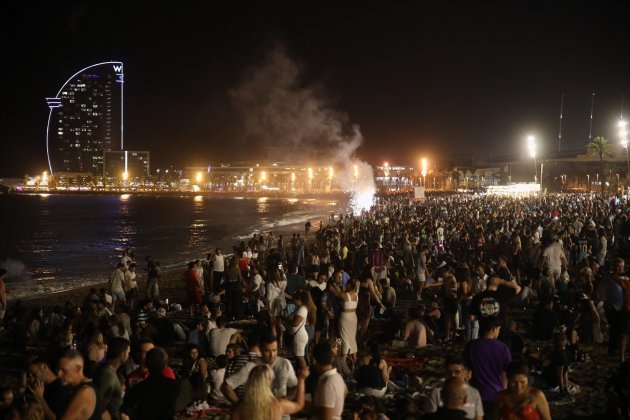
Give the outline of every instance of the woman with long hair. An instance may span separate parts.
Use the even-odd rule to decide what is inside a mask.
[[[266,278],[266,291],[272,330],[273,334],[278,338],[279,349],[283,347],[283,340],[282,327],[281,325],[283,312],[286,307],[285,292],[287,281],[285,275],[277,268],[275,267],[269,271]]]
[[[195,344],[188,344],[184,349],[182,363],[181,377],[187,382],[188,382],[191,388],[191,397],[188,402],[200,400],[205,400],[207,397],[207,386],[206,382],[208,374],[208,363],[201,353],[200,347]]]
[[[300,412],[304,406],[304,401],[305,379],[309,374],[308,369],[303,369],[299,372],[297,389],[295,402],[282,398],[276,398],[271,389],[273,374],[270,367],[264,363],[255,367],[251,372],[245,386],[245,393],[233,410],[231,414],[231,420],[238,420],[242,419],[253,420],[276,420],[281,419],[284,414],[288,415]]]
[[[360,393],[376,397],[382,397],[387,392],[387,385],[392,368],[388,366],[385,360],[381,358],[379,352],[367,347],[363,347],[359,352],[358,360],[359,366],[355,371],[355,378],[357,381],[357,388]]]
[[[513,362],[507,366],[506,370],[508,381],[508,385],[507,389],[498,393],[495,398],[494,409],[494,419],[506,419],[541,420],[551,419],[549,405],[543,392],[529,385],[529,370],[526,364],[518,362]]]
[[[226,298],[225,315],[228,320],[240,319],[242,314],[243,288],[243,282],[240,268],[238,266],[238,261],[236,256],[231,258],[228,264],[225,275],[225,300]]]
[[[366,336],[372,311],[371,304],[371,299],[374,299],[380,307],[384,310],[385,308],[378,295],[371,276],[371,267],[368,263],[365,267],[359,281],[360,282],[358,292],[358,302],[356,310],[357,322],[357,338],[359,342],[363,342]]]
[[[311,294],[308,289],[304,289],[304,297],[305,299],[304,303],[307,308],[308,313],[307,316],[307,321],[305,327],[308,335],[309,341],[309,348],[313,342],[315,334],[315,327],[317,319],[317,308],[314,302]]]

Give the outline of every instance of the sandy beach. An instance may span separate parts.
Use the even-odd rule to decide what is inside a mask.
[[[590,360],[576,365],[571,375],[571,380],[581,386],[581,392],[573,397],[575,401],[564,405],[557,405],[551,402],[552,419],[596,419],[603,418],[606,402],[605,384],[608,378],[614,373],[618,366],[618,360],[607,357],[605,346],[592,344],[580,347],[589,354]],[[428,346],[416,356],[425,359],[417,375],[423,380],[423,386],[407,389],[405,394],[409,396],[417,392],[414,400],[420,407],[423,396],[424,386],[431,386],[442,376],[443,362],[447,355],[463,351],[463,344],[449,343],[439,346]],[[79,305],[87,295],[90,288],[84,288],[45,296],[35,296],[25,301],[28,307],[36,307],[51,308],[57,305],[63,306],[67,304]],[[169,297],[169,303],[185,303],[186,297],[182,276],[184,269],[183,265],[181,270],[174,269],[164,273],[160,280],[160,295],[162,299]],[[14,383],[16,371],[24,360],[25,354],[3,349],[0,355],[0,384]],[[415,303],[401,296],[397,311],[403,316],[408,308]],[[371,325],[371,334],[379,335],[388,324],[375,320]],[[141,277],[139,283],[141,296],[146,294],[146,277]],[[519,313],[520,321],[525,323],[532,314],[528,312]],[[383,399],[383,406],[393,409],[394,399]],[[359,397],[350,394],[347,404],[348,408],[352,407],[354,401]],[[544,343],[531,342],[531,345],[544,345]],[[396,350],[389,349],[390,354],[396,354]],[[173,354],[172,359],[177,361],[177,355]]]

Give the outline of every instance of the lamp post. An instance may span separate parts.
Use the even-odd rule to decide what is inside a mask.
[[[587,176],[587,191],[590,192],[590,174],[585,175]]]
[[[534,183],[537,183],[537,171],[536,152],[536,148],[535,137],[531,135],[527,135],[527,144],[530,157],[532,157],[534,161],[534,170],[535,168],[534,177]]]
[[[626,178],[630,177],[630,163],[628,151],[628,144],[627,133],[628,135],[627,126],[627,122],[622,119],[618,122],[620,142],[623,148],[625,148],[626,152],[627,167],[627,171]]]
[[[618,192],[619,188],[619,173],[616,173],[616,180],[615,191]]]

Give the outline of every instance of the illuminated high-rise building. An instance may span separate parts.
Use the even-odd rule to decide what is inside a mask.
[[[108,61],[85,67],[70,77],[61,87],[55,97],[45,98],[50,109],[46,135],[46,145],[51,175],[57,172],[70,172],[87,173],[102,175],[104,151],[123,150],[123,62]]]

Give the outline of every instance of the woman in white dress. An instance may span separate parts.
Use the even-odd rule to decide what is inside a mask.
[[[307,299],[306,295],[307,291],[303,290],[298,290],[292,297],[297,308],[294,314],[292,323],[291,324],[290,333],[293,337],[293,352],[299,363],[300,368],[306,368],[306,364],[305,357],[307,344],[309,339],[306,327],[308,319],[308,309],[306,305]]]
[[[277,268],[274,268],[267,273],[266,286],[267,299],[272,330],[278,341],[279,348],[283,347],[282,327],[281,325],[283,312],[286,307],[285,291],[287,283],[286,278],[281,270]]]
[[[344,356],[348,356],[353,366],[356,361],[356,354],[358,349],[357,344],[357,318],[356,311],[358,303],[358,295],[356,291],[357,283],[356,279],[351,279],[347,282],[345,290],[342,291],[339,286],[332,284],[329,285],[329,292],[342,301],[342,312],[339,319],[339,330],[342,341],[342,352]]]

